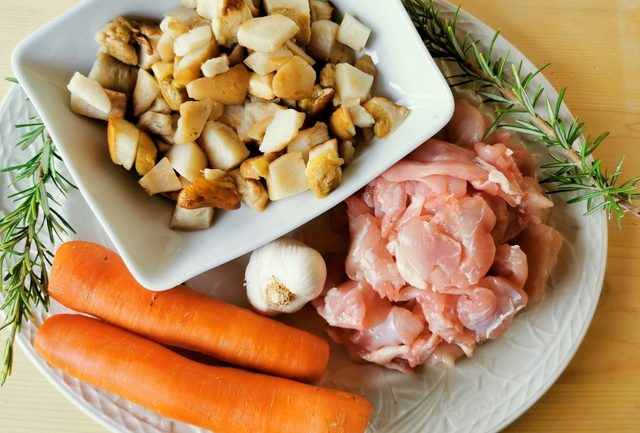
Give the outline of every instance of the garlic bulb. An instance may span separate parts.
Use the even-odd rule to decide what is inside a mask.
[[[298,311],[309,302],[319,296],[323,289],[326,279],[327,272],[326,265],[320,253],[294,238],[281,238],[254,251],[245,272],[245,282],[249,300],[255,309],[268,315],[275,315],[279,313],[292,313]]]

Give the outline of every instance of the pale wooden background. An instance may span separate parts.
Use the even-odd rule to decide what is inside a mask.
[[[640,1],[634,0],[473,0],[467,0],[463,6],[493,27],[498,28],[536,64],[553,63],[546,75],[556,87],[569,86],[568,102],[574,113],[579,113],[595,133],[608,129],[613,134],[597,155],[612,169],[619,154],[627,154],[627,173],[640,174],[640,9]],[[609,259],[603,294],[593,323],[582,346],[568,369],[539,403],[507,430],[513,432],[605,432],[640,431],[640,220],[627,218],[621,231],[612,224],[610,228]],[[13,377],[0,392],[0,431],[4,433],[106,433],[103,429],[65,400],[29,363],[18,350]],[[11,50],[22,38],[78,1],[74,0],[0,0],[0,78],[11,75],[9,60]],[[4,95],[10,85],[0,81],[0,95]]]

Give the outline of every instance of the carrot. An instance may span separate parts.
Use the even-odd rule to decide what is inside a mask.
[[[135,281],[118,255],[105,247],[90,242],[73,241],[62,244],[56,252],[50,274],[49,293],[54,299],[73,310],[91,315],[161,343],[204,353],[229,363],[244,367],[298,380],[315,380],[321,377],[327,366],[330,346],[322,338],[259,315],[253,312],[200,294],[182,285],[165,292],[148,291]]]
[[[206,366],[182,357],[156,343],[92,318],[76,315],[58,315],[50,318],[39,329],[34,344],[36,351],[51,365],[81,380],[123,397],[167,417],[222,433],[364,433],[371,413],[371,405],[365,399],[345,392],[322,388],[289,380],[240,370],[235,368]]]

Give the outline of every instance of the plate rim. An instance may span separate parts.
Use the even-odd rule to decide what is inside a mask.
[[[543,385],[515,410],[499,423],[494,425],[490,431],[499,431],[511,424],[534,405],[541,397],[545,395],[566,369],[582,344],[595,314],[604,281],[608,256],[608,227],[606,215],[602,213],[598,216],[594,216],[590,218],[599,218],[600,233],[603,244],[602,255],[598,272],[597,285],[597,296],[594,297],[580,329],[573,341],[573,345],[558,365],[562,366],[555,371]],[[57,378],[51,373],[50,368],[36,353],[30,340],[23,334],[19,334],[17,338],[18,345],[26,356],[41,374],[63,395],[85,414],[102,426],[113,432],[123,432],[118,425],[103,413],[88,405],[73,393]],[[19,87],[15,86],[6,93],[0,109],[0,118],[4,118],[9,106],[21,93]],[[492,28],[462,8],[460,14],[465,19],[489,32],[494,32]],[[533,63],[507,39],[502,36],[500,37],[512,48],[512,52],[521,59],[526,66],[533,67]],[[541,73],[540,78],[544,82],[545,88],[553,98],[557,96],[557,91],[547,79],[545,75]],[[448,1],[438,0],[439,4],[447,8],[456,8]],[[566,104],[562,104],[568,115],[574,118]]]

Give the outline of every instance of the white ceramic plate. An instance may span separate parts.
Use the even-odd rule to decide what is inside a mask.
[[[216,266],[242,255],[300,226],[344,200],[438,131],[449,119],[453,111],[453,99],[448,87],[408,19],[399,0],[372,3],[367,0],[333,0],[338,10],[351,12],[375,29],[366,49],[378,63],[378,74],[372,94],[388,97],[410,108],[412,112],[401,127],[384,140],[375,140],[358,154],[345,171],[343,183],[327,199],[316,199],[310,191],[288,199],[272,203],[260,215],[245,207],[235,212],[219,212],[211,229],[192,233],[171,231],[168,227],[173,206],[169,201],[148,196],[137,184],[136,178],[110,162],[106,144],[106,125],[70,113],[66,85],[76,70],[88,75],[98,48],[93,36],[107,21],[119,15],[143,16],[160,19],[162,13],[178,6],[178,0],[87,0],[33,34],[14,51],[13,64],[16,74],[47,126],[80,190],[137,280],[148,289],[165,290]]]
[[[580,207],[570,207],[558,202],[552,214],[552,221],[566,238],[557,270],[552,276],[552,283],[544,299],[519,314],[509,330],[500,340],[482,345],[472,359],[461,360],[453,371],[428,368],[414,376],[406,376],[374,366],[357,365],[350,362],[340,347],[333,346],[329,371],[322,381],[323,385],[345,389],[364,395],[374,404],[375,411],[368,433],[470,432],[474,433],[499,431],[528,409],[553,383],[569,363],[582,340],[594,313],[603,281],[607,243],[606,221],[603,215],[584,218]],[[95,420],[113,432],[137,433],[204,433],[198,429],[163,418],[115,396],[92,387],[47,366],[34,352],[31,342],[38,327],[47,316],[64,310],[54,303],[49,313],[38,309],[35,322],[26,324],[19,341],[27,354],[40,371],[68,398]],[[191,280],[189,284],[196,288],[208,287],[211,294],[243,304],[241,286],[245,259],[239,259]],[[21,93],[13,91],[0,113],[0,166],[18,162],[18,157],[11,146],[19,138],[12,124],[23,120],[33,113]],[[77,237],[109,245],[109,238],[99,227],[89,207],[79,193],[73,193],[64,203],[64,213],[77,230]],[[494,33],[475,19],[463,13],[459,24],[487,41]],[[310,315],[288,318],[319,333],[321,323]],[[523,56],[503,39],[496,48],[501,52],[509,51],[516,62]],[[305,232],[319,232],[323,224],[321,219]],[[541,77],[541,83],[553,94],[550,84]],[[5,176],[0,181],[5,189],[9,179]],[[332,239],[325,239],[323,248],[332,243]],[[9,205],[4,198],[1,205],[5,210]],[[532,68],[525,60],[525,68]]]

